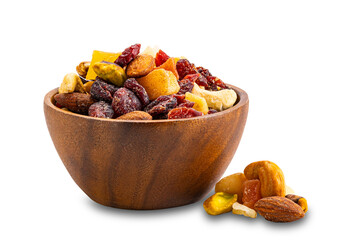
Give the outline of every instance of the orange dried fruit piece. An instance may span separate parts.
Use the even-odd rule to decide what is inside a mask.
[[[122,54],[120,53],[113,53],[94,50],[92,55],[92,59],[86,75],[86,79],[91,80],[95,80],[95,79],[97,75],[93,69],[93,65],[98,62],[105,61],[109,62],[113,62]]]
[[[244,182],[244,190],[242,200],[244,205],[248,207],[253,209],[254,208],[254,204],[260,199],[262,198],[261,193],[261,185],[260,180],[256,179],[254,180],[248,180]]]
[[[162,64],[155,69],[157,69],[161,68],[172,72],[175,76],[178,81],[179,77],[178,73],[176,69],[176,63],[175,58],[172,57],[168,59]]]
[[[144,87],[149,96],[149,100],[153,100],[163,95],[168,95],[177,93],[180,89],[180,87],[174,74],[170,71],[169,71],[162,69],[155,69],[145,76],[137,79],[138,83]]]
[[[223,192],[231,194],[237,194],[238,196],[238,202],[242,203],[243,192],[244,188],[244,183],[247,179],[243,173],[235,173],[221,179],[215,186],[215,192]]]
[[[194,106],[192,108],[203,113],[204,113],[204,115],[208,113],[209,109],[206,101],[203,97],[195,95],[189,92],[186,92],[185,95],[185,99],[191,102],[194,102]]]
[[[203,206],[206,212],[210,215],[218,215],[224,213],[229,212],[232,210],[232,206],[237,200],[237,194],[230,194],[222,192],[217,192],[206,200],[203,204]]]
[[[141,77],[146,75],[152,71],[155,67],[155,58],[150,55],[145,54],[141,55],[138,55],[128,64],[126,69],[126,73],[128,77]]]

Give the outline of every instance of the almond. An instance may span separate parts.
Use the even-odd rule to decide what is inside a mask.
[[[127,120],[152,120],[152,116],[149,114],[143,111],[132,111],[134,112],[130,112],[119,117],[116,119]]]
[[[70,111],[82,114],[87,114],[89,108],[95,101],[96,100],[92,99],[90,94],[74,92],[70,93],[65,93],[55,94],[54,98],[57,104],[70,110]]]
[[[301,207],[289,199],[284,197],[274,196],[272,197],[266,197],[259,200],[255,203],[254,208],[259,214],[269,221],[276,222],[290,222],[295,221],[302,218],[305,214]]]

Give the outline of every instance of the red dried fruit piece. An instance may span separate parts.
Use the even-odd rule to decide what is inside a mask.
[[[185,94],[187,92],[191,92],[194,86],[194,82],[189,79],[183,79],[179,81],[178,80],[179,87],[180,85],[180,89],[178,93],[179,94]]]
[[[114,94],[112,103],[112,107],[114,111],[116,116],[119,116],[133,111],[140,110],[141,110],[142,105],[140,101],[133,92],[127,89],[122,87],[117,90]]]
[[[112,102],[113,96],[114,94],[118,89],[119,88],[114,85],[107,83],[101,79],[102,78],[97,77],[95,82],[92,85],[90,91],[91,96],[95,99],[99,100],[100,101]]]
[[[178,105],[184,102],[185,100],[186,102],[185,97],[185,95],[183,94],[174,94],[174,96],[177,100],[177,103]]]
[[[209,70],[200,66],[201,67],[196,67],[196,69],[200,74],[206,78],[209,76],[213,76],[212,75],[209,71]]]
[[[164,52],[160,49],[157,53],[155,58],[155,62],[156,66],[157,67],[161,65],[167,61],[170,57]]]
[[[73,93],[66,93],[56,94],[54,97],[54,101],[61,106],[66,108],[72,112],[83,114],[87,114],[89,108],[95,101],[89,94],[76,92],[71,92]]]
[[[197,73],[197,71],[193,63],[192,65],[187,59],[181,59],[177,61],[176,68],[179,75],[179,79],[181,80],[182,79],[187,75],[189,74],[193,74]]]
[[[135,79],[136,78],[130,78],[126,80],[124,84],[124,87],[130,90],[135,93],[135,94],[139,99],[141,102],[143,107],[144,107],[150,103],[149,97],[144,87],[138,83]]]
[[[217,110],[213,109],[209,109],[208,114],[213,114],[219,112]]]
[[[115,63],[122,67],[126,66],[129,62],[130,62],[139,54],[141,46],[141,44],[134,44],[124,50],[122,53],[114,62]]]
[[[211,90],[215,91],[219,90],[218,87],[221,89],[228,89],[228,88],[224,82],[220,79],[217,77],[213,76],[209,76],[207,77],[208,87],[206,87],[207,90]]]
[[[254,208],[254,204],[260,199],[262,198],[261,193],[261,188],[260,190],[261,185],[260,180],[256,179],[252,180],[246,180],[244,183],[244,190],[242,200],[244,205],[248,207],[253,209]]]
[[[190,118],[204,115],[203,113],[196,110],[192,108],[181,107],[179,108],[175,108],[171,110],[168,114],[168,119],[173,119]]]
[[[195,103],[187,100],[185,100],[185,101],[177,106],[178,108],[182,107],[191,108],[195,105]]]
[[[111,104],[108,103],[104,101],[100,101],[95,103],[90,106],[88,111],[88,115],[92,117],[105,118],[113,118],[114,114],[114,110],[112,108]]]
[[[145,111],[151,115],[154,117],[152,118],[157,118],[157,119],[163,115],[168,113],[171,109],[175,108],[177,104],[177,98],[173,95],[165,95],[159,97],[145,107],[144,111]]]

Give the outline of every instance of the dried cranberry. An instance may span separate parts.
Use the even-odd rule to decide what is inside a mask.
[[[187,75],[189,74],[193,74],[197,73],[197,71],[193,63],[192,65],[187,59],[181,59],[177,61],[176,68],[179,75],[179,79],[181,80],[182,79]]]
[[[178,82],[178,83],[180,87],[180,91],[179,89],[178,94],[185,94],[187,92],[191,92],[194,86],[194,82],[189,79],[183,79]]]
[[[119,116],[133,111],[140,110],[141,110],[142,106],[140,101],[133,92],[127,89],[122,87],[117,90],[114,94],[112,104],[112,108],[113,108],[116,115],[117,116]]]
[[[161,65],[165,62],[170,58],[167,54],[160,49],[157,53],[155,59],[155,63],[157,67]]]
[[[219,112],[217,110],[213,109],[209,109],[208,114],[213,114]]]
[[[114,110],[112,108],[111,104],[108,103],[104,101],[100,101],[91,105],[88,111],[88,115],[93,117],[104,118],[113,118],[114,114]]]
[[[212,75],[209,71],[209,70],[200,66],[201,67],[196,67],[196,69],[200,74],[206,78],[209,76],[213,76]]]
[[[175,108],[171,110],[168,114],[168,119],[175,119],[186,118],[190,118],[200,116],[204,115],[203,114],[203,113],[196,110],[192,108],[181,107],[179,108]]]
[[[90,93],[93,98],[98,100],[101,101],[111,102],[114,94],[118,89],[119,88],[114,85],[104,82],[101,78],[97,77],[95,82],[92,85],[90,91]]]
[[[157,118],[162,115],[166,114],[172,109],[176,107],[177,103],[177,98],[173,95],[164,95],[166,96],[161,96],[156,99],[148,105],[145,107],[144,111],[148,112],[149,114],[153,116],[153,118]]]
[[[177,100],[177,105],[178,105],[186,101],[185,99],[185,95],[183,94],[174,94],[174,96]]]
[[[126,66],[129,62],[130,62],[139,54],[141,46],[141,44],[135,44],[125,49],[122,53],[114,62],[115,63],[122,67]]]
[[[187,100],[183,100],[185,101],[177,106],[178,108],[182,107],[191,108],[195,105],[195,103]]]
[[[135,94],[139,99],[141,102],[143,107],[149,104],[150,100],[149,101],[149,97],[144,87],[138,83],[135,79],[136,78],[130,78],[126,80],[124,84],[124,87],[130,90],[135,93]]]
[[[208,76],[207,79],[207,81],[209,85],[210,86],[206,87],[207,90],[211,90],[215,91],[219,90],[218,87],[221,89],[226,89],[228,88],[224,82],[217,77],[213,76]]]

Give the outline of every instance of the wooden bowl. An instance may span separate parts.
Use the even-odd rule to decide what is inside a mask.
[[[57,88],[51,91],[44,97],[44,109],[47,126],[56,149],[66,168],[77,185],[95,202],[108,206],[127,209],[160,209],[190,204],[203,198],[221,177],[232,159],[239,144],[247,118],[248,108],[248,96],[244,90],[231,86],[238,93],[238,100],[234,107],[218,113],[195,118],[171,120],[156,120],[134,121],[95,118],[65,111],[55,106],[53,97],[57,92]]]

